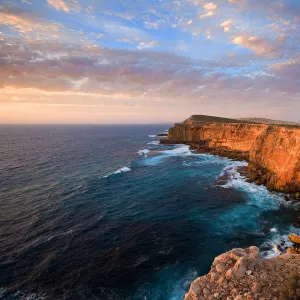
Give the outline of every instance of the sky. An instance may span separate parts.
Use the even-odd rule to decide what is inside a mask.
[[[193,114],[203,114],[230,117],[262,117],[300,122],[300,0],[216,0],[212,2],[203,0],[6,0],[0,0],[0,123],[76,123],[80,124],[117,123],[165,123],[181,121]]]

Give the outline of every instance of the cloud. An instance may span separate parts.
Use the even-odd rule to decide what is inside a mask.
[[[270,69],[278,75],[287,78],[294,80],[300,79],[300,56],[297,57],[286,61],[284,61],[270,65]]]
[[[121,38],[116,40],[119,42],[124,43],[129,43],[130,44],[135,42],[131,40],[126,38]]]
[[[67,13],[75,12],[79,12],[81,9],[81,7],[77,1],[78,0],[47,0],[48,4],[57,10],[61,10]]]
[[[143,22],[146,28],[153,29],[159,29],[159,28],[164,22],[164,20],[158,20],[151,22],[149,21],[145,21]]]
[[[84,34],[76,32],[66,28],[63,24],[54,22],[49,22],[40,17],[40,16],[27,11],[25,11],[15,6],[0,6],[0,24],[7,27],[12,30],[17,31],[21,35],[26,38],[31,40],[35,39],[52,40],[57,40],[62,39],[65,41],[73,41],[82,42],[86,40]]]
[[[217,4],[213,2],[209,2],[211,3],[208,3],[203,6],[205,10],[211,11],[209,10],[215,10],[217,8]]]
[[[299,25],[293,17],[297,11],[298,2],[294,2],[294,11],[288,0],[279,10],[279,0],[270,1],[269,6],[262,10],[262,0],[217,1],[208,3],[202,0],[185,0],[177,2],[159,1],[152,2],[121,0],[116,12],[111,1],[93,1],[93,7],[86,9],[82,1],[52,1],[51,9],[48,5],[39,15],[34,0],[32,5],[21,4],[17,5],[1,5],[0,14],[3,29],[0,35],[0,102],[11,106],[40,105],[48,109],[68,108],[79,111],[85,109],[88,116],[99,113],[92,106],[101,107],[144,107],[147,114],[159,107],[159,113],[168,112],[173,120],[173,112],[177,110],[181,114],[195,113],[199,109],[211,108],[211,114],[219,109],[221,115],[225,106],[229,112],[240,114],[235,107],[257,107],[260,113],[267,106],[286,109],[288,105],[283,103],[288,100],[290,111],[296,115],[296,107],[293,103],[300,103],[299,61],[298,57],[300,36]],[[76,16],[54,13],[54,8],[64,13],[80,12]],[[72,3],[82,4],[82,8],[71,7]],[[83,28],[87,33],[78,31],[78,27]],[[229,38],[223,31],[230,33]],[[62,19],[62,24],[55,21]],[[210,18],[216,14],[218,18]]]
[[[96,36],[96,38],[101,39],[105,36],[104,35],[103,33],[98,33]]]
[[[280,55],[283,49],[285,39],[285,35],[282,35],[273,40],[268,39],[265,37],[256,36],[252,36],[242,35],[243,36],[238,36],[233,39],[231,43],[236,44],[246,48],[248,48],[253,51],[256,55],[263,56],[270,56],[274,57]]]
[[[209,11],[205,14],[200,15],[200,19],[202,19],[213,16],[214,15],[214,11]]]
[[[137,48],[139,49],[150,48],[156,47],[160,44],[156,41],[152,41],[148,42],[140,42]]]
[[[211,2],[206,4],[202,7],[207,11],[205,14],[200,15],[200,19],[202,19],[213,16],[214,15],[214,11],[217,7],[217,4],[213,3],[215,2]]]
[[[123,19],[130,21],[131,21],[136,18],[136,14],[131,12],[125,11],[127,12],[115,12],[106,10],[106,11],[103,12],[108,15],[117,17]]]
[[[232,20],[229,20],[224,22],[219,26],[223,27],[224,31],[225,32],[229,32],[231,28],[232,22]]]
[[[0,75],[0,88],[5,89],[33,89],[47,92],[76,93],[90,95],[95,94],[104,96],[125,95],[132,97],[164,97],[164,99],[181,99],[183,94],[185,99],[195,100],[199,97],[208,97],[208,98],[233,95],[249,88],[249,76],[251,75],[251,85],[256,93],[264,93],[267,85],[274,92],[300,93],[300,86],[292,82],[288,83],[264,70],[247,74],[243,70],[243,66],[228,60],[222,59],[218,61],[197,60],[164,52],[145,50],[138,51],[109,49],[91,45],[80,45],[49,42],[35,42],[27,43],[21,39],[5,39],[0,41],[0,64],[2,71]],[[139,48],[155,47],[157,42],[150,42],[146,44],[141,44]],[[233,75],[224,71],[229,67],[238,75]],[[205,86],[205,89],[199,89],[198,86]],[[9,53],[14,53],[13,57]]]
[[[93,13],[94,9],[90,4],[89,6],[85,8],[85,12],[89,15],[91,15]]]
[[[35,34],[37,33],[41,35],[44,34],[54,37],[59,33],[60,29],[60,25],[56,24],[47,24],[41,21],[39,18],[19,9],[14,7],[0,7],[0,23],[12,29],[17,31],[21,34]]]
[[[119,39],[127,39],[137,43],[142,42],[147,42],[148,40],[148,35],[140,29],[133,27],[121,24],[117,22],[107,22],[103,24],[103,29],[106,33]]]
[[[300,14],[300,2],[291,0],[292,1],[288,1],[274,0],[265,2],[260,0],[228,0],[229,3],[239,5],[241,9],[250,12],[256,12],[263,13],[267,16],[277,19],[281,17],[288,18],[297,18],[294,20],[297,20]]]

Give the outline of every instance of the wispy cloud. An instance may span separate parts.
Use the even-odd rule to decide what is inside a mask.
[[[40,16],[30,12],[25,11],[14,6],[0,6],[0,24],[8,28],[17,32],[24,37],[28,38],[30,40],[38,39],[41,40],[60,40],[75,42],[77,39],[78,43],[80,42],[85,42],[86,38],[83,33],[74,31],[67,28],[61,23],[57,22],[50,22],[44,19]]]
[[[78,0],[47,0],[48,4],[57,10],[61,10],[67,13],[73,12],[77,12],[81,10],[81,5],[76,1]]]
[[[256,55],[265,56],[270,56],[275,57],[281,54],[283,49],[285,39],[285,35],[282,35],[273,40],[271,40],[265,37],[256,36],[252,36],[242,35],[244,36],[239,36],[235,37],[232,41],[233,44],[235,44],[251,49]]]

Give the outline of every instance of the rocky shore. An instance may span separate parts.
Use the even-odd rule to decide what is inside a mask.
[[[199,153],[208,153],[226,157],[236,160],[243,160],[248,162],[248,167],[246,171],[249,181],[267,186],[271,190],[287,193],[287,200],[294,199],[300,200],[300,127],[296,125],[278,124],[278,122],[258,123],[254,122],[206,116],[193,116],[182,123],[175,124],[168,132],[168,136],[161,140],[161,144],[188,144]],[[282,255],[271,259],[262,259],[258,248],[253,246],[246,249],[234,249],[215,258],[210,271],[207,275],[197,278],[191,285],[189,291],[185,296],[185,300],[215,299],[234,300],[300,300],[300,237],[295,235],[289,235],[289,239],[294,245],[290,248],[284,248],[285,242],[277,246]]]
[[[191,284],[189,292],[185,296],[185,300],[211,300],[215,299],[234,300],[293,300],[300,299],[300,254],[286,253],[271,259],[261,259],[258,247],[251,247],[246,249],[234,249],[215,258],[210,271],[207,275],[198,278]]]
[[[256,124],[252,123],[214,117],[211,117],[214,122],[209,122],[208,116],[203,116],[205,121],[203,122],[191,118],[182,123],[176,124],[169,129],[168,136],[160,141],[164,144],[187,144],[199,152],[204,153],[209,153],[227,157],[236,160],[244,160],[249,162],[248,173],[249,180],[259,184],[263,184],[271,190],[290,194],[293,199],[300,199],[300,127],[283,125]]]

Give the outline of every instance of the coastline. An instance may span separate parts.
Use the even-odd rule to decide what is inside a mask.
[[[271,191],[285,193],[288,199],[300,200],[300,129],[296,127],[276,126],[264,124],[232,123],[203,123],[188,121],[185,123],[179,124],[177,123],[169,129],[168,136],[160,140],[160,144],[184,144],[188,145],[199,153],[207,153],[224,157],[239,161],[247,161],[249,165],[247,177],[249,181],[260,185],[264,185]]]
[[[281,157],[300,153],[300,146],[299,142],[300,132],[299,128],[288,128],[281,126],[249,124],[231,124],[209,123],[197,124],[188,120],[187,124],[176,124],[170,128],[168,136],[160,140],[160,144],[185,144],[198,153],[206,153],[228,158],[234,161],[246,161],[249,165],[240,170],[249,183],[266,186],[268,190],[283,193],[287,201],[300,199],[300,177],[298,176],[299,156],[295,155],[293,170],[296,175],[296,183],[290,179],[279,186],[274,179],[280,177],[280,173],[275,173],[262,166],[267,157],[262,157],[271,152],[279,153]],[[292,248],[282,249],[279,245],[275,247],[279,250],[277,257],[266,259],[262,258],[258,248],[253,246],[247,249],[235,249],[216,257],[208,274],[198,278],[192,282],[189,291],[185,296],[185,300],[212,299],[241,300],[268,299],[297,299],[288,297],[300,296],[300,292],[293,287],[300,284],[299,276],[300,272],[300,254]],[[245,126],[248,132],[258,131],[250,143],[241,147],[235,144],[237,135],[240,144],[243,144],[241,131]],[[289,136],[289,140],[284,141],[281,132]],[[235,141],[230,144],[230,140],[234,135]],[[226,141],[226,126],[229,130]],[[239,253],[239,257],[235,257],[235,253]],[[211,130],[207,135],[207,128]],[[282,163],[281,160],[274,163]],[[287,146],[292,143],[293,147]],[[274,136],[274,131],[278,136]],[[281,275],[277,276],[279,271]]]

